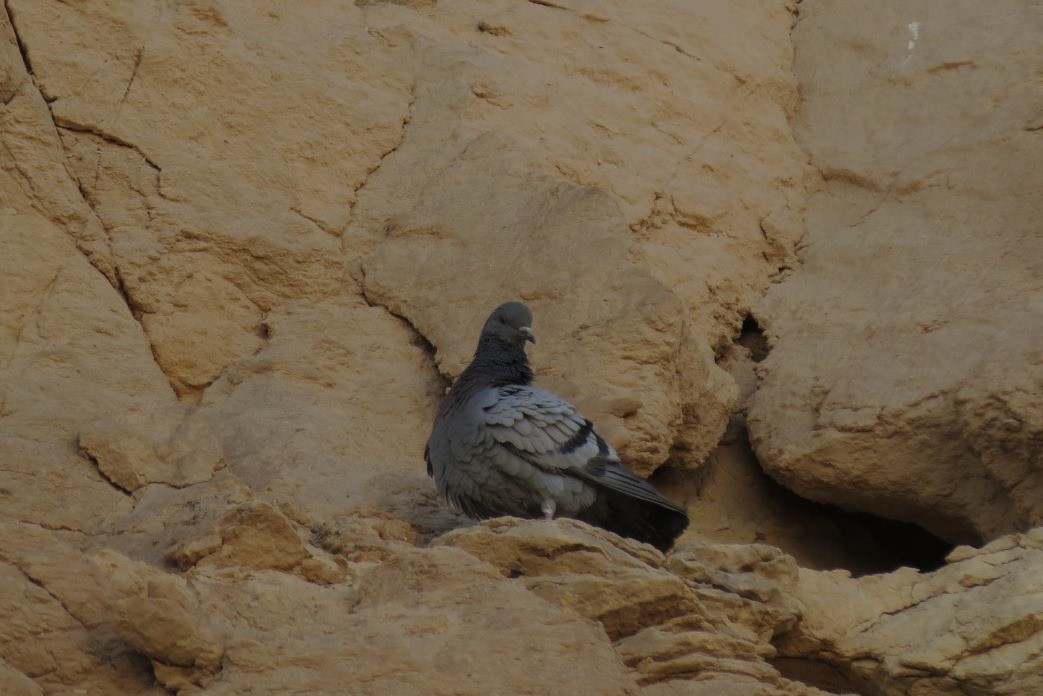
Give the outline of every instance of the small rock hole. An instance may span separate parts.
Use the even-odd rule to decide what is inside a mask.
[[[736,342],[749,350],[752,361],[758,363],[762,361],[768,356],[770,349],[766,338],[762,329],[752,315],[747,315],[743,322],[740,335]]]

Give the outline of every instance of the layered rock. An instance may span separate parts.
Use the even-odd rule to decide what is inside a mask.
[[[1043,574],[1043,529],[1037,528],[1027,533],[1005,536],[980,549],[960,546],[949,556],[949,565],[932,574],[919,574],[907,568],[893,573],[853,579],[841,570],[829,573],[801,570],[791,598],[801,606],[802,618],[798,626],[779,641],[779,664],[788,674],[872,694],[949,694],[984,693],[1002,695],[1029,694],[1043,691],[1043,594],[1040,587]]]
[[[665,558],[651,546],[635,543],[575,521],[527,522],[507,518],[448,533],[433,543],[460,547],[498,568],[506,577],[518,579],[528,590],[552,603],[599,622],[647,694],[712,694],[815,695],[823,692],[784,678],[765,661],[776,654],[770,640],[793,626],[798,617],[788,593],[797,580],[797,564],[774,548],[754,545],[740,546],[688,543]]]

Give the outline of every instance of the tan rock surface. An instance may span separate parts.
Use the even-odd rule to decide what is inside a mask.
[[[409,99],[408,81],[381,49],[383,41],[365,31],[359,10],[333,1],[303,13],[232,3],[180,5],[168,12],[138,3],[101,0],[74,6],[48,1],[10,4],[27,58],[69,152],[69,170],[106,229],[121,285],[145,326],[159,362],[180,394],[195,397],[227,367],[259,346],[258,327],[266,311],[289,298],[329,296],[340,288],[343,270],[338,236],[348,220],[356,188],[397,140]],[[339,32],[322,31],[329,24],[341,27]]]
[[[315,583],[330,584],[340,581],[344,576],[347,563],[343,558],[333,558],[302,539],[289,519],[270,504],[256,501],[242,504],[227,514],[218,526],[204,532],[202,536],[190,539],[169,550],[165,556],[184,570],[197,565],[214,565],[222,567],[240,567],[289,571]]]
[[[907,568],[890,574],[853,579],[841,571],[829,573],[802,570],[793,595],[804,611],[800,625],[779,642],[779,655],[801,660],[793,665],[795,674],[823,663],[845,678],[850,687],[866,693],[909,694],[1031,694],[1043,691],[1043,594],[1040,590],[1043,559],[1043,529],[1037,528],[1027,533],[1004,536],[982,548],[958,547],[951,555],[949,565],[931,574],[919,574]]]
[[[443,388],[420,341],[410,329],[381,309],[349,300],[316,302],[302,301],[272,311],[265,320],[269,337],[262,349],[226,372],[207,392],[200,407],[220,434],[228,468],[257,494],[291,506],[313,521],[327,521],[358,506],[379,507],[415,524],[424,532],[441,531],[461,521],[436,499],[434,489],[425,472],[422,456],[433,411]]]
[[[127,499],[100,475],[93,464],[78,455],[76,444],[79,431],[98,418],[175,402],[171,389],[152,358],[144,332],[102,274],[95,270],[63,229],[33,209],[37,202],[24,192],[33,185],[16,177],[20,161],[15,154],[0,174],[0,195],[5,205],[0,221],[0,412],[3,424],[0,433],[0,454],[5,516],[77,530],[96,529],[109,514],[124,514],[131,509]],[[23,143],[35,134],[11,128],[4,132],[5,141]],[[36,126],[45,132],[50,123],[41,100]],[[39,158],[54,157],[59,168],[61,152],[47,152]]]
[[[0,642],[10,668],[38,681],[48,693],[77,686],[93,694],[164,693],[151,686],[153,676],[173,691],[207,684],[207,693],[241,693],[253,682],[279,693],[294,689],[327,693],[482,694],[509,684],[509,693],[541,693],[551,682],[572,693],[637,694],[637,690],[600,625],[553,606],[516,584],[503,582],[495,569],[456,549],[402,549],[380,566],[364,565],[354,581],[322,586],[285,572],[200,564],[182,578],[107,550],[87,556],[51,537],[49,532],[33,526],[7,524],[0,531],[4,615],[15,619],[5,623]],[[146,654],[152,661],[151,671],[134,653]],[[514,629],[525,626],[521,640]]]
[[[209,480],[215,470],[224,466],[223,453],[217,434],[208,422],[194,408],[179,404],[166,407],[114,415],[87,426],[80,432],[79,447],[94,460],[102,474],[113,483],[130,493],[148,483],[164,483],[181,487]]]
[[[799,111],[790,32],[795,7],[754,2],[416,2],[243,3],[221,0],[152,4],[123,0],[8,0],[0,17],[0,688],[3,694],[317,693],[342,694],[821,694],[773,666],[780,640],[791,657],[882,684],[919,685],[892,656],[916,648],[918,660],[963,689],[1033,676],[1004,666],[1035,640],[1035,542],[1028,536],[961,559],[918,586],[907,571],[865,580],[809,574],[776,548],[695,541],[704,529],[731,527],[735,540],[750,542],[794,522],[802,559],[851,559],[862,547],[811,549],[816,521],[772,509],[772,494],[723,489],[670,556],[578,523],[496,520],[472,526],[437,500],[420,458],[437,399],[468,358],[482,320],[494,304],[513,296],[533,304],[540,344],[533,354],[542,384],[575,401],[640,471],[683,478],[682,499],[692,503],[705,486],[692,476],[719,442],[741,386],[751,390],[753,371],[725,373],[717,364],[765,288],[795,265],[810,171],[788,123]],[[1033,369],[1015,370],[1002,358],[951,393],[962,434],[993,478],[1014,490],[1015,515],[1031,518],[1039,424]],[[979,627],[921,621],[916,600],[962,617],[966,598],[999,604],[1001,591],[1012,602]],[[846,605],[871,631],[825,612],[821,601],[853,584],[875,598]],[[1012,201],[1030,177],[1011,183],[1022,141],[1011,137],[1008,169],[979,198]],[[918,191],[895,188],[889,206],[935,188],[924,163]],[[938,642],[904,643],[922,624],[949,631]],[[1019,118],[1027,97],[1014,92],[1000,107]],[[943,79],[963,74],[958,61],[940,63]],[[976,653],[949,665],[959,640]],[[979,594],[938,592],[938,579]],[[867,652],[882,658],[877,672],[858,661]],[[987,77],[1001,69],[983,60],[972,68]],[[771,333],[781,353],[784,320]]]
[[[758,314],[775,349],[761,367],[764,380],[750,407],[750,426],[756,453],[774,477],[804,496],[919,524],[952,541],[971,541],[1043,523],[1040,483],[1043,441],[1040,401],[1043,319],[1043,237],[1040,233],[1043,141],[1040,137],[1039,41],[1043,20],[1033,3],[1010,1],[984,8],[976,3],[803,3],[794,38],[805,100],[797,131],[826,182],[810,202],[802,268],[770,291]]]
[[[529,522],[505,517],[446,534],[433,544],[457,546],[492,564],[507,577],[516,578],[531,591],[553,603],[600,622],[640,684],[651,694],[690,694],[707,693],[816,695],[823,692],[783,678],[765,659],[775,654],[769,640],[793,626],[797,618],[788,595],[798,578],[795,562],[771,547],[685,544],[665,558],[653,547],[630,541],[573,520]]]
[[[788,34],[793,10],[784,4],[767,8],[755,2],[717,2],[699,7],[673,2],[636,7],[627,2],[574,0],[563,3],[541,4],[442,2],[436,11],[417,13],[394,3],[366,3],[366,20],[396,43],[403,60],[415,66],[414,99],[402,142],[361,190],[348,236],[358,235],[357,249],[382,242],[388,223],[436,194],[441,171],[491,132],[513,141],[502,157],[506,164],[521,159],[530,171],[608,192],[634,236],[633,255],[686,303],[697,335],[716,347],[736,331],[745,312],[791,255],[801,231],[805,165],[786,120],[798,103]],[[449,354],[449,374],[463,354]],[[590,302],[581,293],[573,303]]]

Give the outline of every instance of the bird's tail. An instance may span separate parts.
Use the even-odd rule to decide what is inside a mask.
[[[625,537],[632,538],[652,545],[665,553],[671,548],[674,542],[685,530],[689,523],[688,515],[679,508],[665,500],[669,507],[611,490],[600,490],[596,503],[576,517],[583,521],[601,527]]]

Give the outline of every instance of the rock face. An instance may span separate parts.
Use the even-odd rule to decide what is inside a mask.
[[[538,596],[600,623],[647,694],[788,694],[813,696],[822,692],[784,678],[764,660],[775,654],[769,640],[792,627],[797,618],[785,592],[797,580],[797,564],[771,547],[688,544],[665,558],[651,546],[634,543],[576,521],[528,522],[507,518],[486,522],[469,529],[451,532],[434,543],[459,547],[488,562]]]
[[[1043,212],[1041,157],[1038,37],[1043,21],[1031,3],[1003,2],[984,13],[975,3],[887,3],[881,6],[804,2],[794,38],[805,100],[796,131],[826,181],[810,201],[800,270],[770,291],[757,313],[775,349],[761,367],[764,380],[750,407],[750,427],[757,454],[771,475],[803,496],[918,524],[951,541],[976,541],[1043,523],[1043,413],[1042,409],[1043,241],[1038,222]],[[960,30],[972,23],[982,28],[971,36]]]
[[[815,696],[824,693],[1039,693],[1039,531],[1003,537],[981,551],[962,547],[933,575],[902,571],[859,578],[804,568],[892,569],[885,544],[864,544],[819,508],[759,477],[736,406],[747,408],[756,451],[777,478],[805,496],[917,522],[952,540],[995,536],[1040,520],[1039,201],[1038,17],[1024,0],[989,8],[937,0],[872,9],[849,3],[684,2],[401,0],[141,3],[134,0],[6,0],[0,21],[0,694],[34,694],[298,693]],[[693,525],[669,555],[574,521],[463,520],[437,499],[421,456],[437,401],[470,357],[483,317],[504,299],[524,299],[536,312],[538,382],[577,404],[631,464],[688,507]],[[751,310],[777,281],[758,311],[773,350],[752,342]]]
[[[1042,688],[1043,602],[1040,591],[1043,559],[1043,530],[1038,528],[1028,533],[1002,537],[982,548],[958,547],[950,556],[948,566],[924,576],[906,568],[891,574],[852,579],[842,571],[827,573],[802,570],[792,599],[801,604],[803,620],[779,644],[781,660],[793,674],[822,675],[824,667],[843,684],[861,693],[903,694],[1032,694]]]

